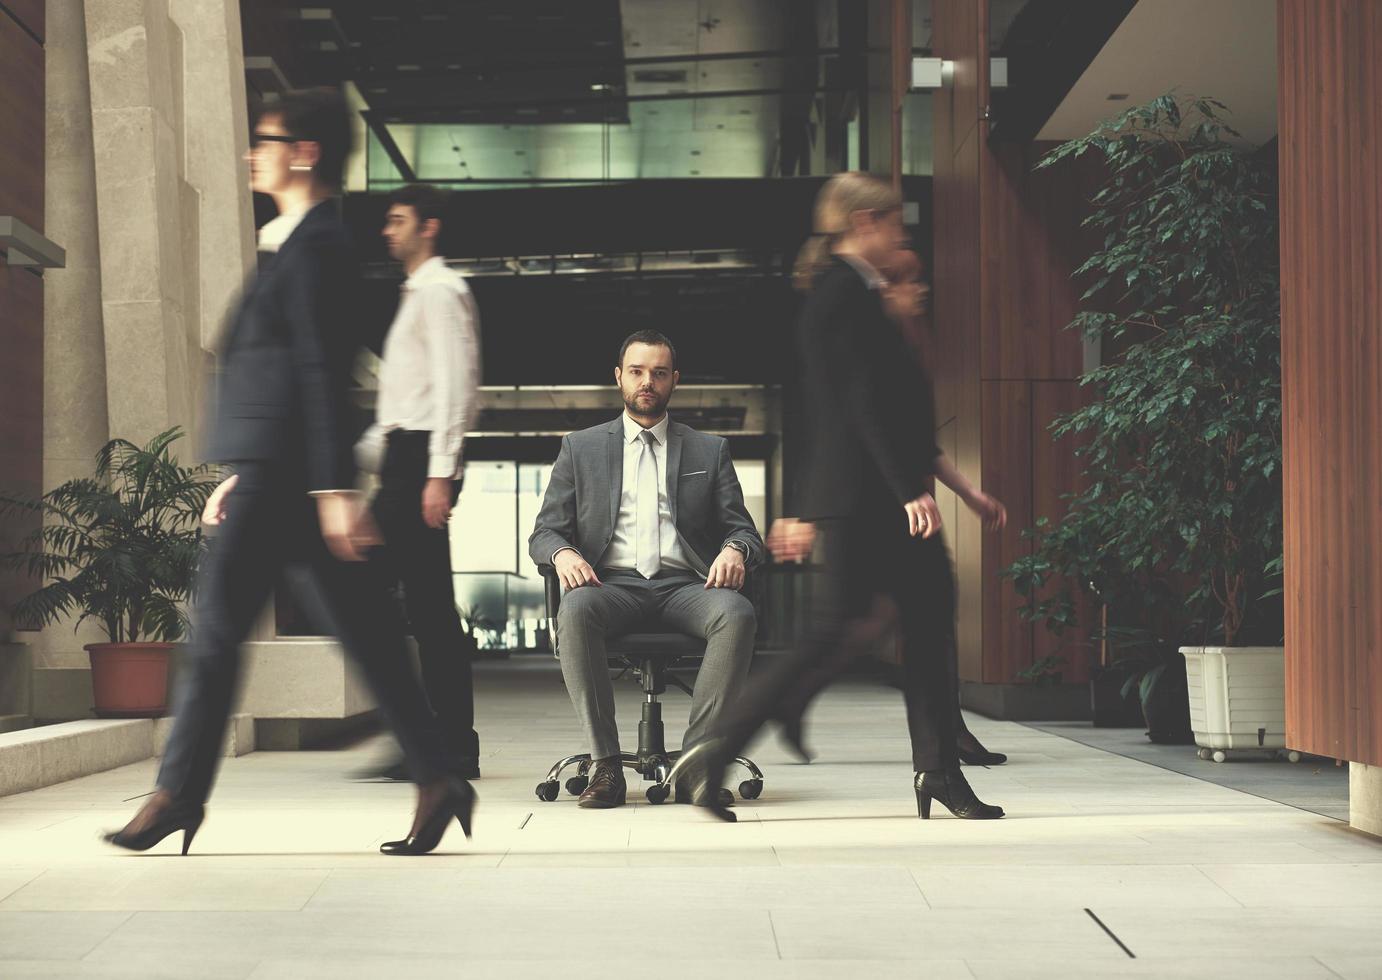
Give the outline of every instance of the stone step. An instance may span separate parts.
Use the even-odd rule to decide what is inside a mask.
[[[152,758],[161,753],[172,719],[97,719],[65,722],[0,733],[0,797],[48,786]],[[230,721],[225,747],[226,756],[241,755],[254,749],[254,725],[252,715],[236,714]]]

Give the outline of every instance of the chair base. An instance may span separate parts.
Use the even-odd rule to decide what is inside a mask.
[[[650,803],[661,804],[671,798],[674,787],[668,780],[681,751],[640,753],[621,753],[621,762],[624,768],[637,772],[645,780],[653,784],[645,789],[645,796]],[[558,797],[562,786],[561,773],[573,765],[577,767],[577,774],[565,781],[565,788],[570,796],[579,796],[589,785],[588,774],[593,761],[587,753],[565,757],[552,766],[545,780],[536,786],[536,797],[545,802],[554,802]],[[739,783],[737,796],[746,800],[756,799],[761,795],[764,779],[762,771],[751,760],[740,756],[733,761],[747,772],[749,778]]]

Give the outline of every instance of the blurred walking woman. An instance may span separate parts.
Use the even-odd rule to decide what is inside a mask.
[[[175,720],[153,795],[125,828],[106,837],[110,844],[143,851],[181,829],[184,855],[203,820],[204,806],[215,776],[240,669],[240,647],[283,571],[318,627],[335,635],[360,667],[405,750],[419,791],[415,820],[408,837],[382,845],[386,854],[422,853],[435,848],[453,817],[468,834],[474,795],[467,782],[446,775],[432,716],[406,658],[401,621],[362,556],[377,541],[355,489],[347,400],[348,379],[360,339],[354,325],[359,274],[335,202],[350,144],[350,114],[339,91],[315,90],[290,94],[267,109],[255,126],[249,158],[252,190],[273,195],[280,214],[260,232],[260,271],[245,288],[223,344],[207,457],[232,467],[235,474],[214,490],[203,520],[220,528],[201,574],[193,640],[183,663]]]
[[[886,182],[864,173],[843,173],[829,179],[816,200],[815,231],[798,262],[798,285],[810,292],[797,329],[809,450],[805,487],[790,514],[773,528],[768,544],[780,560],[799,560],[811,553],[818,535],[823,538],[825,595],[813,603],[813,622],[799,647],[753,680],[714,742],[682,766],[696,800],[728,820],[733,815],[716,805],[713,793],[726,760],[735,756],[764,722],[777,719],[802,754],[800,717],[813,697],[847,666],[856,651],[894,623],[901,641],[906,705],[919,817],[929,817],[933,799],[961,818],[988,819],[1004,816],[1001,808],[980,802],[960,771],[957,743],[957,692],[951,651],[955,609],[954,584],[940,530],[940,513],[927,487],[935,474],[934,409],[930,382],[881,305],[881,266],[905,243],[899,195]]]

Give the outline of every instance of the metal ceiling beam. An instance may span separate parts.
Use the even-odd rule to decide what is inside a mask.
[[[366,123],[379,141],[392,162],[398,170],[403,180],[410,183],[417,181],[417,174],[398,146],[387,126],[375,110],[363,110],[361,114]]]

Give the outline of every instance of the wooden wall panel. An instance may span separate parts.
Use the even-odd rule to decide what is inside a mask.
[[[29,495],[40,491],[42,478],[43,340],[43,280],[27,269],[8,266],[0,253],[0,488]],[[28,0],[0,9],[0,215],[13,215],[38,230],[43,230],[44,166],[44,62],[42,44],[43,4]],[[9,624],[4,609],[32,583],[16,574],[0,571],[0,640]],[[0,528],[0,551],[12,545],[34,525],[11,518]]]
[[[1372,0],[1278,0],[1279,126],[1281,212],[1283,413],[1287,691],[1287,736],[1292,748],[1382,766],[1382,422],[1382,176],[1382,4]]]
[[[1009,512],[1009,525],[1001,532],[983,532],[981,587],[984,630],[983,682],[990,683],[1016,683],[1018,672],[1032,664],[1033,627],[1019,615],[1021,600],[1010,582],[1000,579],[999,572],[1031,549],[1021,536],[1022,530],[1031,524],[1033,510],[1032,481],[1033,468],[1032,383],[1025,381],[982,381],[982,428],[983,460],[981,477],[984,490],[1003,501]]]
[[[42,231],[44,151],[44,69],[43,48],[10,17],[0,10],[0,215],[11,215]]]
[[[1055,417],[1072,412],[1088,402],[1088,394],[1075,380],[1063,381],[1033,381],[1031,402],[1032,456],[1031,525],[1044,516],[1055,523],[1065,512],[1067,505],[1063,495],[1083,489],[1079,459],[1074,455],[1079,442],[1070,437],[1055,441],[1048,430]],[[1097,607],[1077,592],[1076,614],[1079,627],[1062,637],[1055,636],[1043,624],[1033,627],[1032,658],[1037,659],[1052,655],[1064,656],[1068,662],[1063,670],[1066,681],[1083,681],[1088,679],[1095,652],[1087,641],[1088,629],[1098,615]]]

